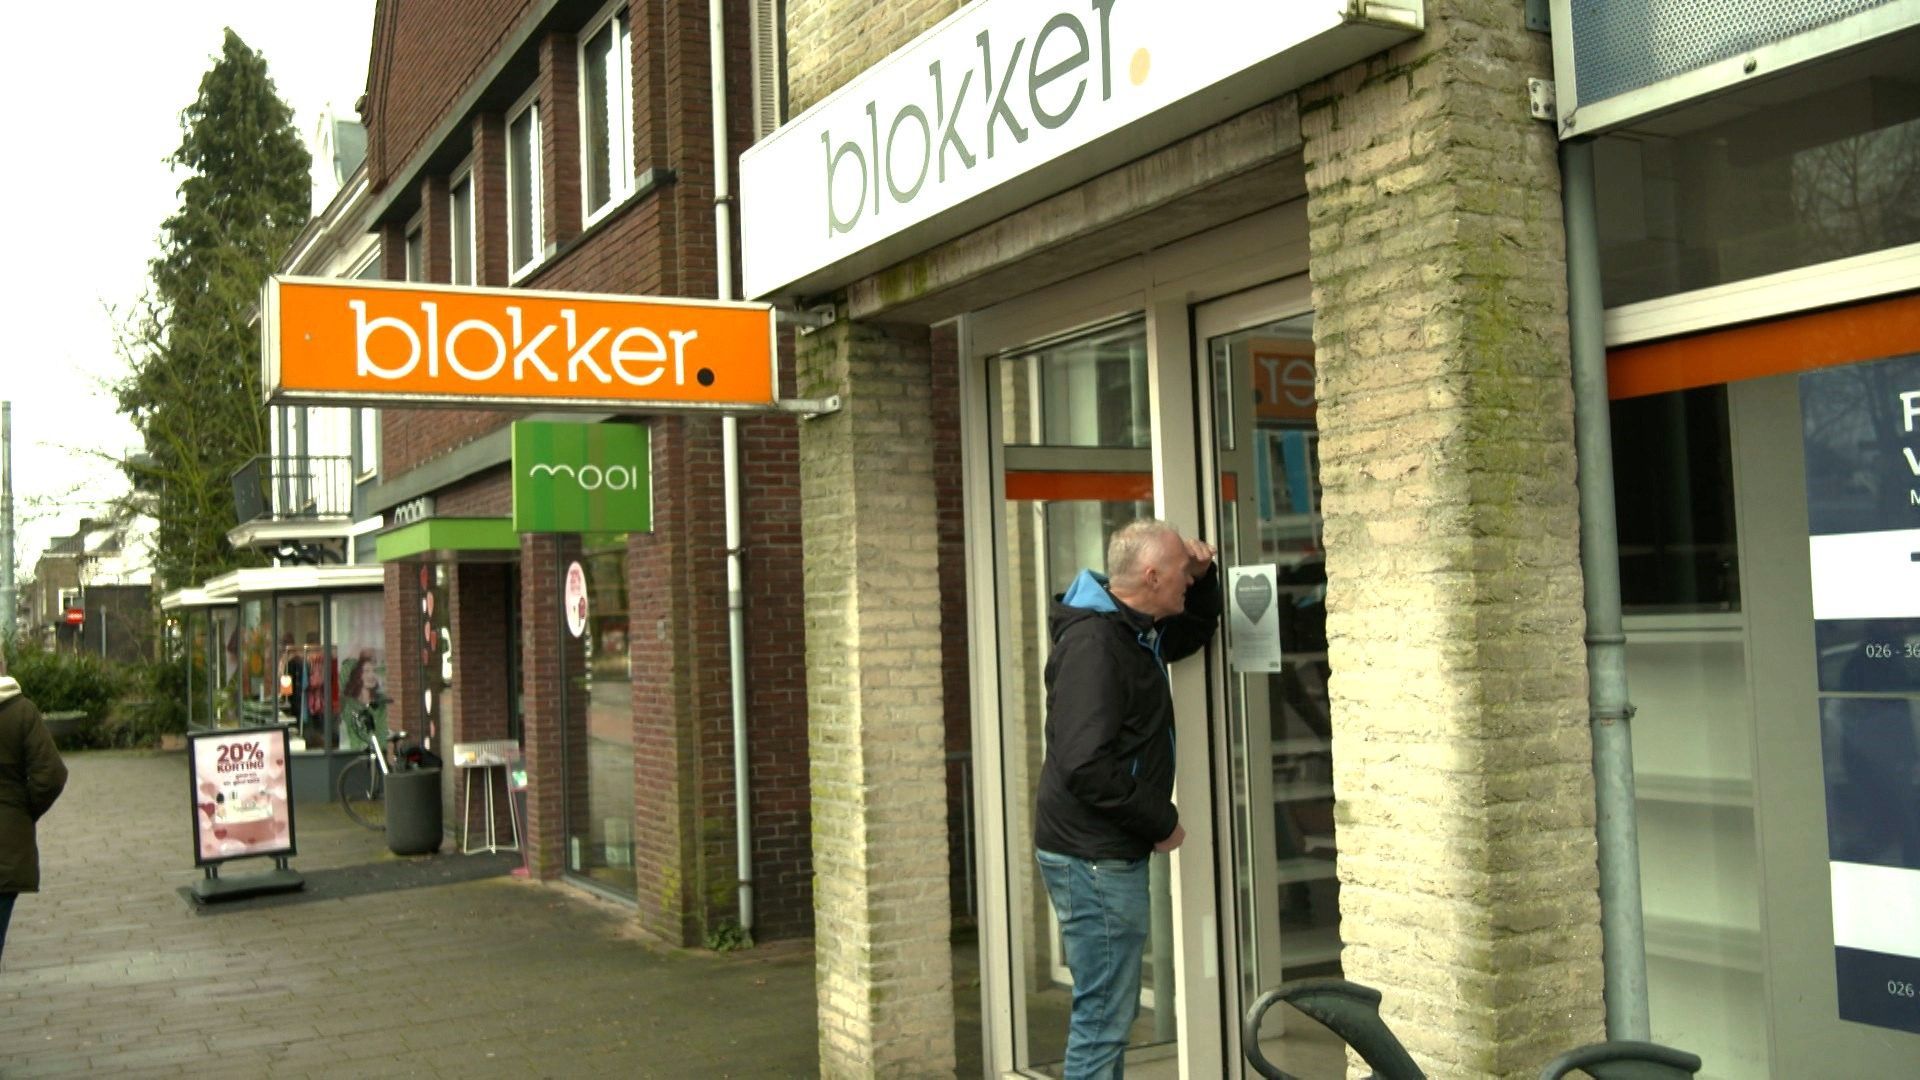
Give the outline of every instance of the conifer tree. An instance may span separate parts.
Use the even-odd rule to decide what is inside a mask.
[[[159,256],[150,261],[150,287],[141,312],[123,334],[122,347],[132,373],[116,389],[117,402],[143,436],[146,452],[124,465],[139,500],[157,521],[155,572],[164,588],[181,587],[255,560],[227,544],[225,534],[235,525],[233,473],[267,448],[267,413],[261,399],[259,330],[253,321],[265,279],[309,216],[311,157],[294,128],[292,109],[278,97],[263,58],[228,28],[220,56],[200,81],[197,99],[180,114],[183,140],[168,162],[186,175],[179,186],[180,207],[163,223]]]

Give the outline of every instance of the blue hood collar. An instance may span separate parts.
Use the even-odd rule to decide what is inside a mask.
[[[1107,588],[1108,579],[1105,575],[1087,569],[1081,571],[1059,601],[1065,606],[1087,610],[1105,612],[1115,612],[1119,610]]]

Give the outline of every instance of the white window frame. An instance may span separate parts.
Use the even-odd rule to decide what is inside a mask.
[[[635,190],[635,171],[631,23],[627,0],[615,0],[594,17],[577,39],[576,67],[579,96],[581,202],[584,227],[592,225],[622,204]],[[598,207],[590,207],[592,170],[590,156],[594,133],[588,129],[589,106],[586,74],[589,43],[604,29],[614,28],[608,71],[607,99],[604,105],[609,176],[606,198]]]
[[[356,259],[344,277],[351,280],[378,280],[380,276],[380,266],[381,246],[377,240],[368,246],[361,256]]]
[[[479,285],[480,266],[477,230],[477,191],[475,186],[472,158],[454,171],[447,188],[449,223],[449,283],[457,285]],[[466,189],[465,242],[469,278],[463,282],[460,277],[461,224],[458,220],[459,192],[463,185]]]
[[[518,282],[541,264],[546,256],[542,207],[543,166],[541,141],[542,131],[536,91],[530,91],[506,115],[504,123],[506,159],[503,163],[506,180],[507,213],[506,234],[510,283]],[[518,206],[518,193],[514,185],[512,164],[514,124],[524,115],[530,116],[529,132],[530,142],[530,251],[521,253],[514,250],[515,223]]]
[[[429,262],[425,230],[425,209],[424,207],[407,222],[403,230],[403,280],[409,282],[426,282]]]
[[[355,410],[353,419],[354,431],[352,452],[356,460],[354,471],[356,481],[363,481],[376,475],[378,471],[379,455],[379,409],[371,407],[360,407]]]

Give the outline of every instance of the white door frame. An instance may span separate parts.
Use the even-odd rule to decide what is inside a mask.
[[[1185,531],[1201,529],[1211,506],[1202,478],[1203,455],[1210,455],[1210,404],[1199,395],[1192,318],[1193,305],[1304,272],[1308,263],[1305,200],[1299,200],[962,318],[959,349],[971,691],[979,860],[983,1049],[990,1076],[1025,1076],[1016,1066],[1017,1033],[1025,1023],[1024,995],[1015,983],[1019,921],[1009,918],[1002,717],[1011,706],[1000,673],[1001,643],[1011,638],[996,583],[1007,579],[1004,555],[1004,472],[994,453],[1001,432],[988,406],[987,359],[1007,350],[1130,314],[1146,314],[1155,512]],[[1177,718],[1176,798],[1185,808],[1186,842],[1171,860],[1180,1077],[1196,1080],[1220,1076],[1227,1066],[1238,1018],[1223,1015],[1220,859],[1213,828],[1217,809],[1206,661],[1195,658],[1174,665],[1171,677]]]

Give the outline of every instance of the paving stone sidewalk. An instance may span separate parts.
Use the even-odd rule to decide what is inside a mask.
[[[380,836],[357,828],[332,805],[299,807],[295,869],[326,880],[332,895],[198,912],[178,892],[201,876],[193,866],[185,754],[94,751],[67,756],[72,775],[66,795],[41,824],[43,892],[20,897],[0,967],[0,1077],[86,1076],[223,1077],[453,1076],[784,1077],[817,1075],[812,954],[802,945],[779,945],[729,956],[665,949],[632,933],[630,912],[572,889],[499,876],[447,883],[429,867],[393,867]]]

